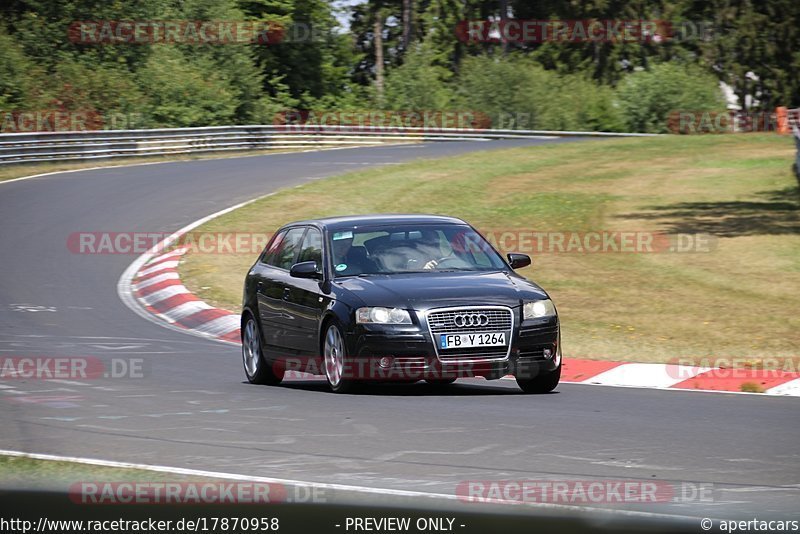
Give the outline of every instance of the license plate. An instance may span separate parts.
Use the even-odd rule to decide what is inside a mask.
[[[506,344],[505,336],[504,332],[496,332],[492,333],[477,333],[455,334],[440,334],[440,349],[468,348],[490,346],[501,346]]]

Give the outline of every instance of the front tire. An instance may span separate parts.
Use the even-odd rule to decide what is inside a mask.
[[[330,323],[326,330],[323,343],[323,350],[325,373],[330,389],[336,393],[345,393],[351,390],[354,385],[354,381],[345,377],[347,357],[344,339],[341,330],[336,323]]]
[[[541,394],[548,393],[554,390],[559,383],[561,374],[561,363],[555,370],[539,374],[533,378],[527,379],[523,379],[515,377],[516,382],[522,391],[529,394]]]
[[[268,363],[264,357],[262,350],[262,339],[259,325],[252,316],[248,315],[247,319],[242,330],[242,348],[243,362],[246,376],[249,382],[254,384],[271,385],[278,385],[282,381],[284,374],[282,369],[273,369]]]

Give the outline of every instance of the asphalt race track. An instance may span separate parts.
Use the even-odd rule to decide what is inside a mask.
[[[464,152],[560,141],[533,141],[461,142],[325,151],[90,170],[0,184],[0,357],[47,356],[91,356],[99,358],[142,358],[144,378],[55,381],[9,380],[0,382],[0,449],[103,459],[394,490],[453,495],[459,482],[471,480],[643,480],[664,482],[687,494],[685,501],[596,505],[640,512],[711,518],[796,517],[800,491],[800,413],[797,398],[621,388],[562,384],[553,395],[522,396],[513,381],[463,380],[440,392],[424,384],[371,387],[353,396],[329,394],[322,380],[291,380],[276,388],[245,384],[238,348],[163,328],[136,315],[119,300],[116,283],[135,255],[75,255],[67,249],[67,236],[74,232],[172,232],[210,213],[272,191],[370,165],[379,165]],[[697,497],[699,487],[711,492]]]

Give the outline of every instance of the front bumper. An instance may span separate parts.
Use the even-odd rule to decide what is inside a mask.
[[[511,347],[507,357],[479,359],[468,356],[441,358],[437,355],[431,334],[421,327],[414,325],[385,326],[381,325],[358,325],[345,335],[355,377],[361,379],[395,381],[410,381],[424,379],[458,378],[479,376],[488,379],[496,379],[508,375],[513,375],[519,378],[531,378],[543,373],[554,371],[560,364],[560,328],[557,317],[543,320],[515,322],[511,337]],[[550,352],[551,357],[545,357],[546,350]]]

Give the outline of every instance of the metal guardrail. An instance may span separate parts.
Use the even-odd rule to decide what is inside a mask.
[[[442,128],[434,129],[368,126],[246,125],[232,126],[138,130],[104,130],[65,132],[45,132],[10,134],[0,134],[0,165],[19,163],[76,161],[113,158],[211,152],[346,146],[369,146],[396,143],[442,141],[489,141],[497,139],[523,139],[556,137],[643,137],[657,134],[524,130],[493,130]]]

